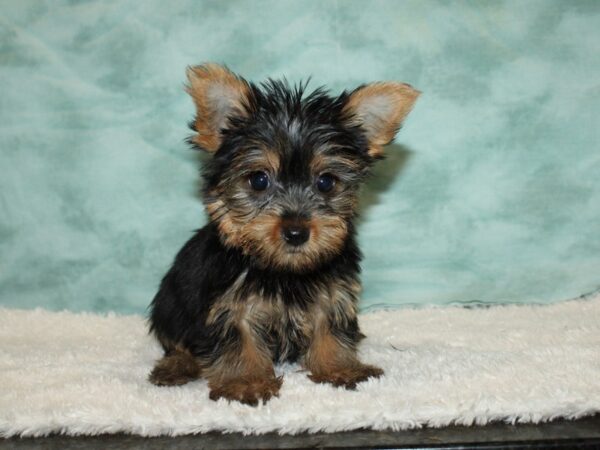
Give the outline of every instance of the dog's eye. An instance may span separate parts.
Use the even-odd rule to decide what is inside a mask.
[[[321,175],[317,178],[316,185],[317,188],[320,192],[327,193],[331,191],[335,185],[336,180],[333,175],[325,173]]]
[[[249,183],[253,190],[258,191],[264,191],[269,187],[270,183],[269,177],[267,173],[263,171],[256,171],[251,174],[249,178]]]

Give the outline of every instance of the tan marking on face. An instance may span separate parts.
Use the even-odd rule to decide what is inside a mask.
[[[316,221],[311,221],[310,224],[310,236],[317,241],[319,241],[320,235],[320,230],[318,226]]]
[[[308,243],[309,251],[316,253],[321,252],[328,255],[333,255],[339,253],[344,243],[348,233],[346,221],[342,218],[338,216],[314,216],[311,220],[311,238]]]
[[[206,205],[207,211],[213,221],[217,223],[222,242],[226,245],[240,249],[246,255],[254,256],[266,266],[281,268],[286,268],[298,271],[305,271],[315,267],[318,262],[336,255],[343,246],[348,232],[346,220],[339,215],[314,215],[310,220],[306,220],[302,223],[310,229],[310,236],[306,243],[296,248],[290,247],[284,240],[281,232],[284,220],[279,211],[263,212],[250,219],[236,217],[235,213],[228,209],[223,200],[218,199]]]
[[[272,175],[278,173],[280,166],[280,155],[274,150],[263,146],[262,143],[256,143],[256,148],[247,149],[247,150],[240,153],[240,157],[234,160],[232,167],[233,170],[238,172],[243,171],[247,173],[253,171],[263,170]]]
[[[273,245],[277,245],[275,244],[280,238],[281,240],[282,228],[282,224],[281,220],[279,221],[274,222],[271,228],[271,232],[269,236],[269,239],[272,244]]]
[[[331,167],[336,166],[345,166],[351,171],[356,172],[360,171],[362,167],[357,161],[340,156],[318,153],[313,156],[310,164],[310,168],[315,177],[323,173],[328,173],[331,171]]]
[[[228,211],[225,204],[222,200],[218,199],[217,200],[206,204],[206,210],[212,220],[216,221],[219,220],[221,215]],[[212,192],[211,195],[216,196],[216,192]]]
[[[326,163],[328,159],[327,157],[320,153],[316,153],[311,160],[310,165],[311,172],[315,175],[317,175],[321,173],[324,169],[326,167]]]
[[[225,203],[220,198],[210,203],[206,204],[206,210],[212,221],[216,223],[221,237],[224,243],[225,244],[232,247],[241,247],[240,235],[240,231],[243,225],[241,221],[236,219],[234,215],[228,209]]]
[[[278,214],[262,214],[240,226],[237,232],[235,242],[245,253],[256,257],[267,265],[301,271],[312,268],[324,257],[332,257],[340,251],[347,235],[347,226],[345,221],[337,216],[327,216],[313,217],[307,224],[311,231],[309,239],[305,244],[293,249],[285,243],[281,235],[282,221]]]
[[[271,173],[274,174],[278,173],[280,166],[280,158],[278,153],[274,151],[269,149],[265,149],[264,152],[268,167],[269,168],[271,169]]]
[[[232,218],[230,213],[226,213],[221,219],[218,224],[218,228],[220,232],[221,236],[225,236],[225,243],[232,246],[237,247],[243,246],[240,241],[239,234],[240,225]]]

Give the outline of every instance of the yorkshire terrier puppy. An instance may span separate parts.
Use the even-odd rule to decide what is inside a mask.
[[[151,305],[150,328],[166,352],[150,373],[149,380],[156,385],[180,385],[201,377],[207,380],[211,399],[223,398],[253,405],[278,395],[283,380],[274,373],[274,362],[299,361],[313,381],[353,389],[358,382],[384,374],[380,368],[362,363],[357,356],[357,346],[362,337],[357,321],[357,304],[361,287],[359,279],[361,256],[356,242],[354,225],[359,189],[374,162],[383,156],[382,148],[392,140],[420,93],[407,84],[395,82],[377,82],[332,97],[321,88],[307,94],[305,85],[290,87],[287,82],[269,80],[257,86],[216,64],[206,64],[188,69],[188,91],[196,106],[196,116],[190,127],[196,132],[190,139],[192,145],[213,155],[203,169],[203,198],[210,221],[182,247]]]

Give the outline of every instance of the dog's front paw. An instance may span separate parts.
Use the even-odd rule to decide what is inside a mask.
[[[384,371],[376,366],[362,364],[346,367],[332,368],[331,370],[314,373],[314,372],[308,375],[311,380],[317,383],[329,383],[337,387],[343,386],[347,389],[355,389],[357,384],[366,380],[369,378],[377,378],[383,375]]]
[[[281,386],[283,381],[282,377],[268,377],[264,378],[237,378],[224,381],[218,384],[209,384],[210,391],[209,398],[212,400],[217,400],[223,398],[233,401],[237,401],[252,406],[257,406],[259,401],[265,403],[273,397],[278,397]]]
[[[200,368],[194,358],[188,353],[180,352],[175,353],[164,357],[156,363],[148,378],[150,382],[158,386],[176,386],[181,385],[199,378],[200,374]]]

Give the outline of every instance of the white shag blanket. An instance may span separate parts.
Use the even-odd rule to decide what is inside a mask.
[[[361,345],[361,358],[386,370],[383,378],[360,384],[356,392],[312,383],[295,364],[276,368],[285,378],[279,397],[255,408],[235,403],[209,401],[206,381],[197,381],[181,387],[153,387],[145,378],[162,351],[148,334],[144,319],[139,316],[98,315],[48,311],[0,309],[0,436],[39,436],[58,432],[71,435],[125,432],[147,436],[188,434],[215,430],[244,433],[341,431],[360,428],[397,429],[455,424],[483,424],[497,420],[534,423],[560,417],[574,418],[600,411],[600,294],[589,298],[545,306],[500,306],[470,309],[451,307],[381,311],[362,315],[359,322],[368,337]]]

